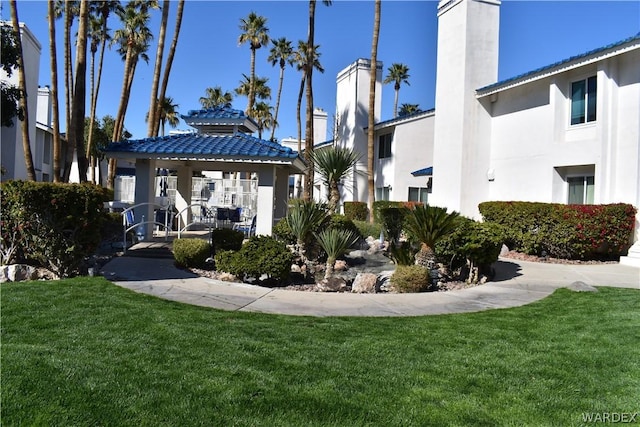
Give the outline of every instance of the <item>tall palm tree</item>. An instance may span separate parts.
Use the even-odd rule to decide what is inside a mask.
[[[262,100],[267,100],[271,99],[271,88],[267,84],[268,78],[259,77],[255,77],[253,82],[254,104],[256,98]],[[243,96],[248,96],[250,90],[252,86],[250,77],[243,74],[243,80],[240,81],[240,85],[235,90],[235,94]]]
[[[272,111],[273,107],[262,101],[258,101],[260,102],[255,103],[251,116],[258,124],[258,137],[262,140],[262,134],[263,130],[267,129],[271,129],[275,127],[275,120]]]
[[[27,101],[27,95],[24,62],[24,57],[23,53],[16,0],[10,0],[10,4],[11,16],[15,40],[18,52],[18,69],[19,83],[18,87],[21,93],[19,103],[24,116],[21,121],[22,139],[27,177],[30,181],[36,181],[36,176],[31,149],[29,133],[29,119]]]
[[[367,161],[368,191],[368,208],[370,213],[373,213],[373,204],[375,199],[374,166],[374,137],[375,107],[377,67],[377,54],[381,13],[381,0],[375,0],[374,7],[374,21],[372,43],[371,52],[369,98],[368,107],[368,124]],[[371,214],[369,220],[373,224],[375,215]]]
[[[248,42],[251,51],[250,74],[250,82],[248,94],[248,103],[246,111],[247,116],[252,111],[255,100],[255,62],[256,50],[269,43],[268,27],[266,26],[267,18],[258,15],[254,12],[250,12],[247,18],[241,20],[240,28],[242,32],[237,42],[241,45]]]
[[[53,148],[53,178],[54,182],[61,182],[61,143],[59,123],[58,85],[57,62],[57,52],[55,30],[55,21],[56,15],[54,3],[51,1],[48,2],[48,17],[49,35],[50,49],[51,89],[52,112]]]
[[[313,193],[314,169],[311,156],[314,149],[314,140],[313,135],[314,131],[313,120],[313,93],[312,86],[313,64],[308,61],[305,68],[306,90],[306,115],[305,138],[305,158],[307,165],[305,176],[305,184],[303,197],[307,200],[313,199]],[[312,58],[315,45],[314,41],[316,0],[309,0],[309,13],[307,47],[307,58]],[[323,0],[323,4],[329,6],[332,2],[329,0]]]
[[[411,238],[421,244],[421,249],[416,255],[416,264],[431,268],[435,261],[435,257],[434,248],[437,242],[455,230],[458,225],[459,214],[456,212],[447,213],[447,209],[428,205],[416,205],[413,209],[409,211],[405,217],[405,227],[406,231]]]
[[[301,80],[297,104],[297,125],[298,133],[297,137],[298,143],[298,152],[302,152],[302,141],[301,118],[301,110],[302,98],[304,94],[306,79],[306,68],[309,61],[307,60],[309,52],[307,48],[307,43],[301,39],[298,43],[298,49],[293,52],[293,59],[297,70],[301,72]],[[312,67],[322,73],[324,73],[324,69],[319,61],[320,53],[319,51],[320,45],[313,46],[311,57],[313,58]]]
[[[93,3],[92,15],[90,17],[90,23],[89,34],[91,41],[90,47],[91,55],[90,88],[90,118],[88,130],[87,147],[87,151],[90,155],[90,176],[91,182],[96,183],[95,173],[96,157],[90,154],[94,152],[93,145],[94,141],[93,134],[96,118],[97,103],[104,60],[104,55],[107,43],[110,39],[109,30],[107,26],[108,18],[111,13],[121,9],[120,1],[111,0]],[[95,55],[100,45],[100,53],[97,76],[97,80],[95,74]]]
[[[157,7],[157,2],[131,1],[127,5],[118,15],[122,21],[123,27],[114,33],[114,42],[120,46],[118,50],[124,61],[124,70],[123,83],[118,110],[113,131],[112,141],[118,141],[123,133],[124,123],[136,67],[139,59],[148,60],[146,53],[153,35],[147,26],[150,20],[149,7]],[[113,188],[115,176],[115,168],[116,164],[114,159],[109,160],[108,188]]]
[[[177,110],[179,105],[174,103],[174,100],[170,97],[166,97],[161,100],[160,105],[160,114],[159,118],[161,129],[161,135],[165,137],[165,123],[167,123],[173,128],[177,127],[179,123],[179,114]]]
[[[400,107],[398,114],[400,117],[416,113],[421,111],[419,105],[419,104],[402,103]]]
[[[181,27],[185,0],[179,0],[176,13],[176,18],[172,42],[170,46],[165,66],[162,80],[158,94],[157,99],[165,99],[168,83],[168,82],[171,71]],[[153,134],[157,136],[159,125],[159,111],[160,105],[157,105]]]
[[[271,61],[272,67],[279,63],[280,70],[278,91],[277,95],[274,118],[274,122],[277,122],[278,115],[283,84],[284,74],[285,68],[287,64],[292,65],[294,63],[293,48],[290,41],[283,37],[282,37],[277,40],[272,40],[273,47],[267,60]],[[276,126],[273,126],[270,140],[274,141],[275,130]]]
[[[160,78],[164,51],[164,47],[166,36],[166,31],[168,20],[170,1],[168,0],[163,0],[162,11],[156,52],[156,56],[153,75],[148,115],[148,125],[147,136],[149,137],[158,136],[156,131],[154,135],[156,116],[158,113],[158,103],[161,101],[158,97],[158,87],[160,83]]]
[[[199,101],[204,108],[230,107],[233,100],[233,94],[229,92],[224,92],[220,86],[217,86],[212,88],[210,87],[205,89],[205,97],[200,97]]]
[[[333,214],[339,205],[340,197],[339,185],[342,180],[351,174],[360,156],[350,148],[336,147],[331,147],[313,152],[313,157],[314,165],[321,176],[324,185],[326,185],[329,191],[328,203],[327,205],[329,214]]]
[[[86,106],[86,78],[88,31],[89,1],[81,1],[79,10],[78,29],[76,41],[75,79],[73,92],[71,114],[71,124],[68,128],[67,139],[68,146],[75,150],[76,154],[79,173],[80,182],[87,182],[87,158],[85,149],[84,134],[84,125]]]
[[[409,68],[405,64],[399,63],[393,63],[388,69],[388,74],[383,83],[386,84],[394,82],[395,95],[394,100],[394,119],[398,114],[398,97],[400,88],[402,83],[409,85]]]

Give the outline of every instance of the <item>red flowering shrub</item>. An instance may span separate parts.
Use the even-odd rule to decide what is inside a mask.
[[[587,205],[571,205],[544,203],[518,202],[486,202],[479,205],[480,211],[486,221],[498,223],[506,227],[507,233],[506,240],[508,246],[512,249],[531,254],[542,255],[543,251],[554,257],[572,259],[585,259],[612,258],[625,254],[631,243],[636,211],[635,207],[629,204]]]

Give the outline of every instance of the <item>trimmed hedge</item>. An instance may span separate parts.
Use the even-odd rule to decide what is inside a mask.
[[[358,229],[361,236],[365,239],[368,237],[380,238],[379,237],[382,230],[382,225],[378,223],[371,224],[367,221],[362,221],[354,220],[353,223]]]
[[[238,252],[224,251],[216,254],[215,259],[216,266],[219,271],[224,271],[233,274],[241,279],[251,278],[258,280],[263,275],[267,275],[269,279],[274,279],[280,282],[285,281],[289,274],[294,256],[284,243],[280,242],[269,236],[252,236]]]
[[[0,245],[1,264],[22,263],[45,266],[61,277],[69,277],[79,274],[84,266],[84,259],[94,253],[102,239],[102,226],[107,217],[103,209],[103,202],[109,199],[110,193],[101,187],[91,184],[69,184],[23,181],[7,181],[0,186],[0,209],[2,213]]]
[[[390,280],[394,288],[401,293],[411,293],[428,291],[431,289],[430,278],[430,273],[427,268],[417,265],[398,265]]]
[[[356,221],[366,221],[369,214],[367,204],[366,202],[349,201],[351,202],[344,202],[344,213],[346,217],[352,220]]]
[[[379,214],[387,240],[394,242],[398,240],[403,229],[404,221],[405,217],[409,211],[404,207],[388,207],[380,209]]]
[[[194,238],[182,238],[173,240],[173,252],[176,263],[179,267],[188,268],[200,268],[205,266],[207,258],[210,256],[211,251],[211,247],[210,243],[202,239]]]
[[[570,205],[546,203],[520,202],[484,202],[479,205],[480,212],[486,221],[500,224],[505,227],[506,243],[511,249],[539,256],[546,252],[548,256],[570,259],[587,259],[614,258],[625,254],[630,246],[635,222],[636,208],[629,204],[585,205]]]
[[[386,208],[394,207],[395,208],[401,208],[404,206],[404,202],[392,201],[381,200],[377,200],[373,202],[373,208],[374,222],[379,223],[383,222],[381,215],[381,211]]]
[[[241,249],[244,238],[244,234],[242,231],[224,228],[212,230],[213,242],[215,251],[234,250],[236,251]]]

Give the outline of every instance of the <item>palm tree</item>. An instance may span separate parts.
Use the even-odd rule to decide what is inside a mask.
[[[249,43],[251,52],[250,73],[250,82],[248,94],[248,103],[246,111],[248,116],[253,109],[253,105],[255,101],[255,62],[256,50],[269,42],[269,30],[266,26],[267,18],[258,15],[254,12],[250,12],[247,18],[241,20],[240,28],[242,32],[238,40],[239,44]]]
[[[61,143],[59,123],[58,85],[57,62],[57,52],[55,30],[55,21],[56,15],[53,1],[48,1],[48,15],[49,35],[50,47],[51,87],[52,111],[53,147],[53,178],[54,182],[61,182]]]
[[[217,86],[212,88],[210,87],[205,89],[205,97],[200,97],[199,101],[203,108],[214,108],[223,107],[230,108],[233,100],[233,94],[229,92],[224,92],[220,86]]]
[[[301,258],[304,263],[306,260],[305,252],[306,250],[306,245],[309,241],[312,234],[326,218],[327,213],[324,205],[315,203],[313,200],[309,201],[300,199],[296,199],[293,204],[289,209],[285,218],[288,225],[296,239],[295,251]]]
[[[324,278],[328,279],[333,275],[334,267],[337,258],[346,252],[358,239],[358,235],[352,230],[333,228],[329,228],[315,234],[317,240],[327,255]]]
[[[154,135],[156,116],[163,109],[161,105],[159,110],[157,105],[161,102],[158,96],[158,87],[160,83],[160,77],[164,52],[164,45],[166,37],[166,31],[168,20],[170,1],[168,0],[164,0],[163,2],[161,19],[156,52],[156,58],[154,68],[150,98],[149,110],[147,114],[149,120],[147,120],[148,124],[147,136],[150,137],[157,136],[157,130]],[[159,116],[158,120],[162,120]]]
[[[174,104],[174,100],[170,97],[164,97],[159,104],[160,106],[160,112],[159,119],[161,132],[161,136],[165,136],[165,123],[167,123],[173,128],[177,127],[180,121],[179,116],[177,109],[179,106],[178,104]],[[147,121],[150,115],[147,112]]]
[[[163,77],[158,94],[157,99],[163,99],[166,97],[166,93],[168,82],[177,45],[178,38],[180,33],[185,0],[179,0],[176,13],[176,18],[172,42],[170,46],[164,70]],[[159,117],[160,113],[157,109],[162,107],[157,104],[153,134],[157,136],[159,125]]]
[[[298,43],[298,49],[293,52],[293,59],[297,70],[301,72],[301,81],[297,104],[297,125],[298,133],[297,137],[298,143],[298,152],[302,152],[301,110],[301,106],[306,80],[306,71],[308,54],[307,43],[301,40]],[[320,45],[316,45],[312,50],[313,64],[313,68],[324,74],[324,69],[319,61],[320,54],[319,49]]]
[[[258,124],[258,137],[262,140],[262,133],[264,129],[270,129],[275,127],[275,120],[272,111],[273,107],[262,101],[258,101],[254,106],[251,116]]]
[[[305,139],[305,159],[307,163],[307,168],[305,174],[305,185],[303,197],[307,200],[313,200],[314,178],[314,168],[311,157],[314,149],[314,142],[313,135],[314,131],[313,122],[313,101],[312,78],[314,65],[311,61],[307,61],[305,65],[306,95],[306,116]],[[309,0],[309,17],[307,46],[307,58],[313,58],[315,46],[314,40],[315,26],[315,12],[316,0]],[[323,0],[323,4],[327,6],[331,5],[331,0]]]
[[[90,47],[91,55],[90,88],[90,118],[88,130],[87,147],[87,152],[90,156],[90,176],[91,182],[96,183],[95,174],[95,169],[96,159],[93,154],[93,132],[96,121],[96,113],[98,96],[100,88],[101,78],[104,59],[104,55],[107,43],[110,39],[109,31],[107,25],[108,18],[111,13],[122,8],[119,1],[103,1],[93,5],[92,16],[90,16],[90,23],[89,34],[91,41]],[[97,83],[95,73],[95,55],[98,49],[100,45],[100,54],[97,77]]]
[[[368,132],[367,155],[368,197],[368,206],[369,212],[373,212],[373,204],[375,199],[374,166],[374,140],[375,104],[377,72],[377,53],[379,34],[381,11],[381,0],[375,0],[374,9],[374,22],[370,66],[370,80],[368,110]],[[370,223],[374,224],[374,215],[370,215]]]
[[[19,101],[21,109],[24,115],[23,120],[21,120],[22,140],[27,174],[27,178],[32,181],[36,181],[36,177],[30,143],[29,130],[29,117],[28,112],[26,83],[23,52],[22,48],[21,37],[16,0],[10,0],[10,9],[16,47],[18,51],[18,69],[19,83],[18,87],[21,93]]]
[[[118,141],[123,133],[124,123],[133,81],[137,64],[140,58],[146,61],[148,60],[146,53],[153,35],[147,26],[150,20],[150,16],[148,12],[149,7],[157,7],[157,2],[145,2],[131,1],[127,5],[118,15],[123,23],[123,27],[114,33],[114,42],[119,44],[119,51],[124,61],[124,70],[123,83],[119,105],[112,136],[112,141]],[[115,176],[115,159],[109,159],[108,187],[113,188]]]
[[[272,67],[279,63],[280,70],[278,92],[276,102],[274,118],[274,122],[277,122],[284,77],[284,73],[287,63],[292,66],[294,62],[293,52],[293,48],[290,41],[283,37],[276,40],[272,40],[273,45],[268,60],[271,61]],[[275,127],[273,125],[270,141],[274,141]]]
[[[267,100],[271,99],[271,88],[267,84],[269,78],[255,77],[253,83],[253,87],[254,99]],[[251,78],[243,74],[243,80],[240,81],[240,85],[235,90],[235,94],[243,96],[249,96],[249,92],[251,89]]]
[[[416,205],[413,209],[409,211],[405,217],[405,228],[410,237],[421,243],[421,249],[416,255],[416,264],[431,268],[435,261],[434,247],[437,242],[455,230],[458,225],[459,214],[456,212],[447,213],[447,209],[428,205]]]
[[[400,88],[402,83],[409,85],[409,68],[405,64],[399,63],[393,63],[388,69],[388,74],[383,83],[386,84],[394,82],[395,97],[394,100],[394,119],[398,114],[398,97]]]
[[[338,206],[340,201],[340,195],[339,186],[340,182],[352,172],[355,165],[361,156],[350,148],[336,147],[331,147],[313,152],[313,160],[318,172],[322,177],[323,182],[327,187],[329,191],[328,206],[328,213],[333,214]]]
[[[421,111],[419,107],[419,104],[415,104],[403,103],[400,107],[398,114],[400,117],[416,113]]]

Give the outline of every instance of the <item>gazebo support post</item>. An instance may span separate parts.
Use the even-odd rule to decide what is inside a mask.
[[[135,222],[141,222],[144,214],[145,221],[153,221],[154,217],[155,189],[156,161],[147,159],[136,159],[136,176],[135,189],[134,204],[149,203],[140,207],[135,210]],[[146,240],[153,235],[153,223],[151,222],[143,225],[145,238]]]

